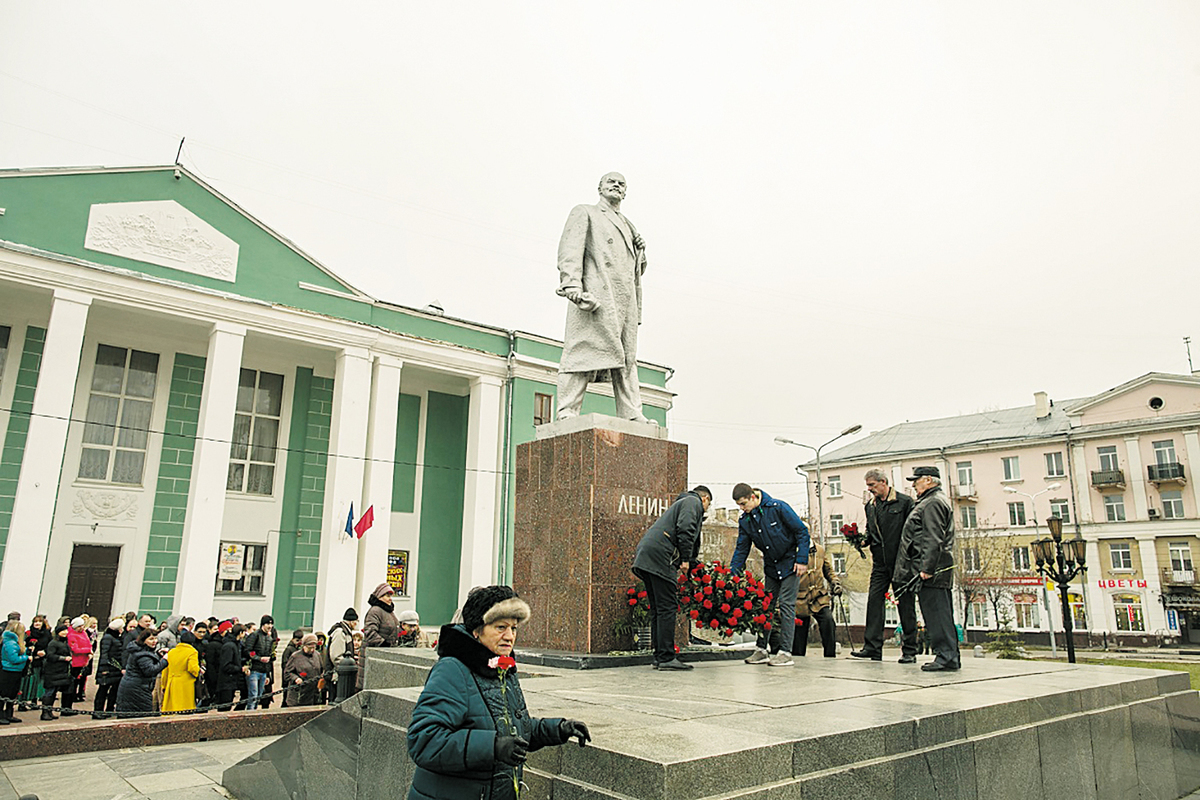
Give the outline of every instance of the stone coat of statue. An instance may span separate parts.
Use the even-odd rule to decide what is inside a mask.
[[[558,419],[578,415],[588,381],[610,380],[613,385],[618,417],[643,421],[637,373],[637,336],[642,314],[641,277],[646,267],[644,242],[632,224],[619,210],[625,191],[625,179],[615,172],[601,178],[599,204],[579,205],[571,210],[558,247],[559,287],[557,293],[571,301],[567,311],[563,353],[559,366]]]

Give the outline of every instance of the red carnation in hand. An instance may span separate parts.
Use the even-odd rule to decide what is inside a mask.
[[[637,597],[640,599],[645,598],[649,595],[647,592],[643,590],[637,593]]]
[[[707,609],[711,609],[713,608],[713,604],[711,600],[705,600],[703,604],[704,608]]]
[[[636,606],[638,602],[636,598],[631,598],[627,603],[631,606]]]
[[[722,613],[728,614],[731,609],[728,603],[720,605],[720,609]]]
[[[677,655],[680,651],[680,649],[678,645],[674,645],[674,651]]]
[[[719,626],[718,620],[714,619],[710,621],[710,627],[713,629],[717,629]]]
[[[636,594],[636,590],[634,587],[630,587],[627,591],[628,596],[633,596]]]
[[[693,619],[697,619],[699,616],[699,611],[694,609],[690,611],[690,617]]]
[[[506,670],[515,667],[516,663],[515,659],[510,656],[499,656],[497,663],[497,669],[502,670]]]

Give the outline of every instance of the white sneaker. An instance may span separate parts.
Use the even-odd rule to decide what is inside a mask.
[[[767,663],[770,658],[770,654],[764,649],[760,648],[756,648],[752,654],[743,661],[748,664],[758,665]]]
[[[791,654],[785,651],[781,650],[768,658],[767,664],[772,667],[783,666],[790,666],[795,664],[794,660]]]

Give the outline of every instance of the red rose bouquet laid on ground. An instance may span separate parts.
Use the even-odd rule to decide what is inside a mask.
[[[770,620],[773,596],[767,592],[763,583],[747,570],[738,576],[719,561],[695,564],[688,573],[679,577],[679,597],[681,609],[697,628],[705,628],[728,637],[735,633],[752,632],[756,634],[772,629]]]
[[[647,591],[643,582],[639,580],[636,584],[628,588],[623,597],[623,605],[628,613],[614,621],[612,628],[616,635],[623,638],[635,636],[639,628],[647,628],[650,624],[650,609]],[[634,642],[636,648],[638,642]]]

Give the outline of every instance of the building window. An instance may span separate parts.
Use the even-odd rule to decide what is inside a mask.
[[[224,593],[262,595],[263,591],[264,566],[266,562],[266,544],[221,542],[215,592]]]
[[[1075,630],[1088,630],[1088,625],[1085,605],[1082,594],[1076,593],[1068,592],[1067,597],[1072,616],[1073,626]]]
[[[0,380],[3,377],[8,349],[11,330],[10,326],[0,326]]]
[[[98,348],[91,385],[78,473],[80,479],[107,481],[120,484],[141,485],[156,386],[159,355],[101,344]]]
[[[832,566],[835,573],[839,575],[845,575],[846,571],[847,559],[846,554],[842,552],[832,553]]]
[[[240,373],[234,426],[227,480],[227,491],[259,495],[272,495],[277,449],[279,442],[284,376],[276,374],[241,368]]]
[[[963,565],[964,570],[969,573],[977,573],[981,571],[981,561],[979,547],[965,547],[962,549]]]
[[[1193,564],[1190,553],[1190,545],[1185,542],[1173,542],[1169,544],[1169,554],[1172,572],[1193,572]]]
[[[956,462],[956,468],[958,481],[958,485],[963,486],[968,486],[973,484],[973,471],[972,462],[968,461]]]
[[[1168,491],[1162,491],[1160,494],[1163,506],[1163,516],[1167,519],[1182,519],[1184,515],[1182,492],[1178,490],[1172,490]]]
[[[1145,628],[1140,595],[1114,595],[1113,599],[1117,632],[1144,632]]]
[[[1132,564],[1131,549],[1129,543],[1109,543],[1109,549],[1112,569],[1119,571],[1132,571]]]
[[[964,529],[973,529],[977,527],[977,514],[975,506],[971,505],[964,505],[960,507],[960,515],[961,527]]]
[[[1173,440],[1166,440],[1152,442],[1157,465],[1165,465],[1177,463],[1176,455]]]
[[[535,393],[534,398],[534,418],[533,422],[535,426],[546,424],[552,421],[552,414],[553,400],[552,395],[540,393]]]
[[[973,595],[967,606],[966,615],[966,621],[967,627],[971,627],[982,628],[987,627],[987,610],[988,604],[986,598],[982,595]]]
[[[1003,480],[1008,481],[1020,480],[1019,456],[1002,457],[1003,475]]]
[[[1104,446],[1097,449],[1100,465],[1100,471],[1116,471],[1120,469],[1117,456],[1117,450],[1116,446]]]
[[[831,515],[829,519],[830,529],[831,534],[840,534],[844,519],[843,515]]]
[[[1016,572],[1026,572],[1030,571],[1030,552],[1028,546],[1019,546],[1013,548],[1013,567]]]
[[[1106,494],[1104,497],[1104,505],[1106,514],[1106,518],[1108,522],[1123,521],[1126,519],[1123,498],[1123,494]]]
[[[1051,516],[1057,516],[1062,520],[1063,524],[1070,524],[1070,512],[1069,501],[1062,499],[1052,499],[1050,502],[1050,510]]]
[[[835,475],[828,478],[829,497],[842,497],[842,491],[840,475]]]
[[[1014,594],[1015,624],[1018,629],[1040,629],[1039,609],[1036,596],[1032,594]]]
[[[1026,523],[1026,518],[1025,505],[1023,501],[1007,503],[1010,526],[1024,526]]]
[[[1060,452],[1045,453],[1046,467],[1046,477],[1064,477],[1065,475],[1063,454],[1060,450]]]

